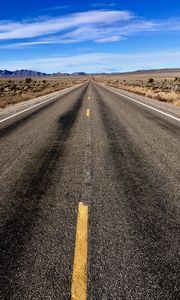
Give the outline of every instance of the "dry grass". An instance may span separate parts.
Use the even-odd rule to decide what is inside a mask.
[[[135,75],[127,75],[121,76],[123,75],[114,76],[116,75],[110,76],[96,76],[94,79],[107,85],[127,91],[135,93],[144,96],[175,105],[180,106],[180,74],[176,74],[175,78],[171,73],[171,78],[164,77],[168,75],[168,74],[157,74],[150,74],[149,79],[147,73],[143,78],[143,74],[139,74]],[[151,76],[154,75],[154,77]]]
[[[130,81],[134,82],[132,81],[148,80],[149,78],[153,78],[157,81],[161,81],[166,79],[169,80],[174,80],[175,77],[180,77],[180,72],[162,72],[146,73],[142,74],[133,72],[135,73],[124,73],[116,75],[117,74],[107,75],[97,75],[94,77],[98,80],[111,80],[116,81],[114,80],[124,81],[122,80]]]
[[[45,77],[33,78],[28,81],[26,78],[0,78],[0,108],[5,108],[6,106],[29,100],[34,98],[58,91],[72,86],[78,84],[85,82],[88,79],[84,76],[76,76],[72,77]]]

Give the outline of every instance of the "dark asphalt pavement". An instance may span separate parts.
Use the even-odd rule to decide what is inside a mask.
[[[0,299],[5,300],[54,300],[58,299],[67,300],[71,299],[71,283],[73,266],[78,203],[83,202],[89,204],[88,269],[88,300],[180,300],[180,121],[132,101],[91,81],[58,97],[53,101],[0,123]],[[175,111],[164,104],[159,105],[157,101],[157,109],[180,119],[180,108]],[[90,111],[90,116],[85,115],[88,107]]]

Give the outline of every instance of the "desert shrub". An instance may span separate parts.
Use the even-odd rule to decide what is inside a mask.
[[[14,85],[11,85],[11,90],[16,90],[17,89],[17,85],[16,84],[12,84]]]
[[[154,79],[153,78],[149,78],[148,80],[148,84],[153,84],[154,83]]]
[[[25,82],[28,84],[32,82],[32,79],[30,78],[26,78]]]
[[[180,77],[175,77],[174,81],[180,81]]]

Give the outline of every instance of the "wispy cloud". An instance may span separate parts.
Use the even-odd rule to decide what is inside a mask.
[[[65,15],[60,17],[39,17],[35,19],[21,22],[0,21],[0,49],[13,49],[31,47],[39,45],[79,43],[81,42],[92,41],[96,43],[114,43],[127,38],[130,36],[140,34],[144,32],[169,31],[175,31],[180,30],[180,19],[160,20],[159,21],[147,20],[139,18],[129,11],[123,10],[93,10],[84,12]]]
[[[152,22],[146,21],[141,21],[135,20],[137,21],[131,21],[131,23],[127,25],[121,24],[113,24],[113,26],[99,26],[99,27],[90,25],[86,26],[80,27],[62,36],[63,39],[75,39],[78,41],[85,41],[92,40],[96,42],[107,42],[118,41],[122,39],[127,36],[131,35],[134,33],[148,31],[154,30],[156,24]]]
[[[173,51],[165,50],[162,52],[155,52],[124,54],[100,53],[92,53],[79,55],[65,56],[48,57],[37,59],[26,60],[10,61],[3,65],[3,63],[1,64],[1,68],[18,69],[20,68],[25,69],[31,69],[38,70],[46,72],[56,72],[60,71],[65,72],[71,72],[75,71],[80,70],[88,72],[102,72],[110,70],[117,71],[128,71],[132,70],[153,68],[174,67],[180,67],[180,62],[178,66],[176,61],[180,61],[180,51]]]
[[[122,39],[121,37],[117,35],[114,35],[110,37],[99,38],[96,42],[101,43],[116,42]]]
[[[51,7],[46,10],[50,11],[59,10],[69,8],[69,6],[67,5],[61,5],[57,6]]]
[[[25,48],[34,46],[39,45],[54,44],[59,42],[54,39],[52,40],[47,41],[49,40],[42,41],[44,40],[40,41],[40,40],[35,41],[23,42],[19,43],[15,43],[0,45],[0,49],[14,49]]]
[[[72,29],[65,33],[58,34],[52,35],[45,37],[36,38],[35,40],[27,40],[24,42],[19,42],[2,45],[0,45],[0,49],[12,49],[30,47],[37,45],[48,44],[64,44],[84,42],[88,41],[92,41],[96,43],[103,43],[116,42],[124,39],[131,35],[136,34],[143,32],[151,31],[156,30],[156,23],[145,21],[132,20],[130,24],[116,24],[118,23],[108,25],[106,24],[101,24],[101,26],[97,26],[97,24],[84,24]]]
[[[93,11],[94,15],[88,13],[78,14],[73,15],[74,19],[70,21],[70,26],[68,21],[67,23],[68,18],[63,22],[58,25],[57,23],[48,20],[47,22],[40,22],[42,26],[38,24],[30,25],[22,32],[22,28],[18,29],[18,24],[17,26],[16,39],[19,34],[25,38],[25,34],[26,36],[26,40],[22,42],[11,43],[0,45],[0,49],[12,49],[30,47],[37,45],[48,44],[65,44],[82,42],[89,41],[93,41],[97,43],[102,43],[117,42],[134,33],[137,32],[152,30],[155,25],[153,22],[139,21],[134,18],[133,14],[126,11],[122,12],[118,11],[118,14],[113,11],[98,11],[99,13]],[[30,32],[31,36],[29,38],[29,30],[32,26],[34,30]],[[12,34],[10,24],[7,25],[10,27],[9,33]],[[36,38],[32,40],[33,32]],[[0,32],[0,40],[2,37],[3,33]],[[46,27],[46,35],[43,34],[45,30]],[[106,17],[106,21],[104,21],[103,17]],[[7,31],[6,38],[8,34],[8,29]],[[28,35],[29,39],[27,39]]]
[[[76,13],[68,15],[64,17],[47,19],[46,21],[28,22],[9,22],[5,21],[0,23],[0,40],[17,39],[38,37],[41,36],[45,36],[49,34],[60,32],[79,26],[90,24],[111,24],[118,21],[125,21],[129,20],[133,18],[133,16],[130,12],[126,11],[101,10],[100,10],[91,11],[80,13]]]
[[[40,12],[38,13],[43,12],[50,12],[59,10],[63,10],[69,8],[69,6],[67,5],[57,5],[59,6],[55,6],[41,9],[37,11],[37,13]]]
[[[91,6],[94,7],[106,7],[107,8],[116,6],[116,3],[112,2],[110,3],[102,2],[98,2],[96,3],[92,3]]]

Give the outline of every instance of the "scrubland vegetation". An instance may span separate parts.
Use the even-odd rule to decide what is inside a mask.
[[[59,77],[55,78],[47,77],[43,78],[41,77],[39,78],[15,78],[11,79],[1,78],[0,81],[0,108],[4,108],[9,105],[24,101],[37,97],[50,93],[64,89],[73,86],[73,85],[83,83],[86,79],[83,77]]]
[[[170,103],[175,105],[180,106],[180,75],[178,78],[177,76],[173,78],[160,78],[156,77],[144,78],[141,75],[141,78],[137,78],[125,77],[124,80],[122,76],[118,77],[120,78],[111,76],[110,78],[106,77],[102,77],[96,78],[97,81],[102,82],[108,86],[119,88],[123,90],[135,93],[139,95],[145,96],[151,98],[161,101]]]

